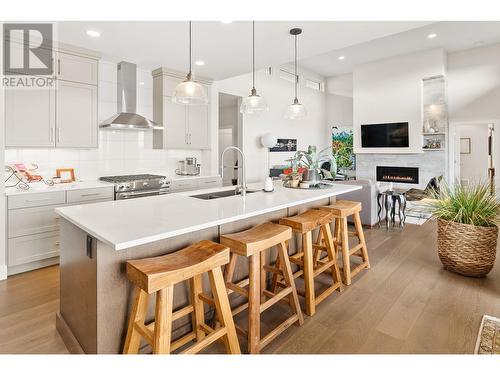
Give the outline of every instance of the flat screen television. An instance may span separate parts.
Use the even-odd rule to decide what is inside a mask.
[[[385,147],[409,147],[408,122],[402,122],[398,123],[392,123],[370,124],[361,125],[361,143],[362,147],[382,148]]]

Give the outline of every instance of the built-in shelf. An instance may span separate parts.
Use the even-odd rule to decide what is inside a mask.
[[[445,132],[441,132],[427,133],[424,132],[423,135],[426,136],[444,135],[446,134]]]

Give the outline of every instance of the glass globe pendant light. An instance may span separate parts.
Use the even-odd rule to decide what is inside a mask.
[[[172,97],[172,101],[175,103],[189,105],[206,105],[208,102],[208,97],[205,89],[202,85],[198,83],[193,80],[192,67],[192,50],[191,21],[189,21],[189,71],[186,77],[186,79],[175,87]]]
[[[243,99],[240,108],[240,112],[243,114],[257,114],[262,112],[268,110],[268,106],[264,98],[258,95],[255,88],[255,21],[252,21],[252,88],[251,92],[249,96]]]
[[[290,34],[294,36],[295,40],[295,54],[294,58],[295,92],[295,96],[292,104],[288,106],[285,114],[285,118],[293,120],[306,118],[307,114],[305,107],[299,101],[297,96],[298,86],[297,63],[297,36],[302,33],[302,29],[298,28],[294,28],[290,30]]]

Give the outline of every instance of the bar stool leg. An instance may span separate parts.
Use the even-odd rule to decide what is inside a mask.
[[[266,299],[264,294],[264,290],[266,290],[267,278],[266,272],[264,268],[266,264],[266,253],[267,252],[263,251],[260,254],[260,267],[261,271],[260,272],[261,276],[260,287],[260,292],[261,290],[260,297],[261,303],[264,303]]]
[[[339,245],[341,242],[341,233],[340,220],[339,218],[335,218],[334,232],[335,236],[335,244],[334,242],[335,248],[335,253],[337,257],[338,255],[339,249]]]
[[[196,341],[201,341],[205,337],[205,333],[200,327],[200,325],[205,323],[204,308],[203,301],[200,300],[199,296],[202,292],[202,279],[201,275],[196,275],[190,279],[191,289],[191,303],[193,306],[192,320],[193,330],[196,335]]]
[[[135,322],[144,323],[147,311],[148,295],[145,291],[140,288],[136,286],[134,291],[135,295],[135,298],[131,314],[129,320],[127,333],[125,341],[124,350],[124,354],[137,354],[139,351],[141,336],[135,327]]]
[[[236,354],[241,354],[233,319],[228,297],[221,269],[217,267],[208,273],[217,314],[221,323],[226,330],[226,334],[224,337],[224,341],[227,353]]]
[[[357,234],[359,241],[362,245],[361,252],[362,250],[363,261],[365,262],[367,270],[368,269],[370,269],[370,264],[367,249],[366,243],[362,226],[360,218],[359,212],[355,212],[354,215],[354,222]]]
[[[341,231],[341,239],[342,237],[341,243],[342,249],[343,267],[343,271],[346,285],[350,285],[351,283],[350,255],[349,253],[348,230],[347,218],[341,218],[341,225],[340,223]]]
[[[232,281],[233,276],[237,260],[237,255],[231,252],[230,256],[230,260],[228,264],[224,266],[224,280],[226,283]]]
[[[154,337],[153,350],[154,354],[170,354],[170,350],[172,327],[173,299],[174,285],[169,286],[156,292],[156,306],[154,330]]]
[[[336,255],[333,238],[331,232],[330,225],[326,224],[322,229],[324,231],[325,243],[327,251],[328,259],[331,260],[335,260],[335,262],[331,268],[331,273],[332,277],[335,280],[333,284],[338,284],[339,290],[341,293],[343,290],[342,282],[338,265]]]
[[[305,287],[306,309],[306,314],[312,317],[315,313],[315,298],[314,281],[313,258],[312,238],[312,234],[310,231],[302,234],[302,242],[304,277]]]
[[[261,294],[260,285],[261,281],[260,276],[260,254],[249,256],[249,278],[248,301],[249,306],[248,309],[248,349],[249,353],[256,354],[260,351],[259,345],[260,339],[260,292]]]
[[[299,318],[297,322],[300,327],[303,323],[303,317],[299,301],[294,279],[293,274],[290,263],[288,257],[288,253],[287,248],[285,243],[281,243],[278,250],[279,254],[278,260],[280,257],[283,261],[283,268],[282,266],[284,280],[287,285],[291,286],[292,290],[290,301],[290,305]]]

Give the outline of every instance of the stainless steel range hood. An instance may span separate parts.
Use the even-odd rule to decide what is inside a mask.
[[[138,130],[163,129],[163,127],[148,119],[136,113],[136,94],[137,90],[136,65],[128,62],[121,62],[118,64],[117,77],[117,96],[118,100],[117,107],[117,113],[103,122],[98,126],[102,129],[131,130]]]

